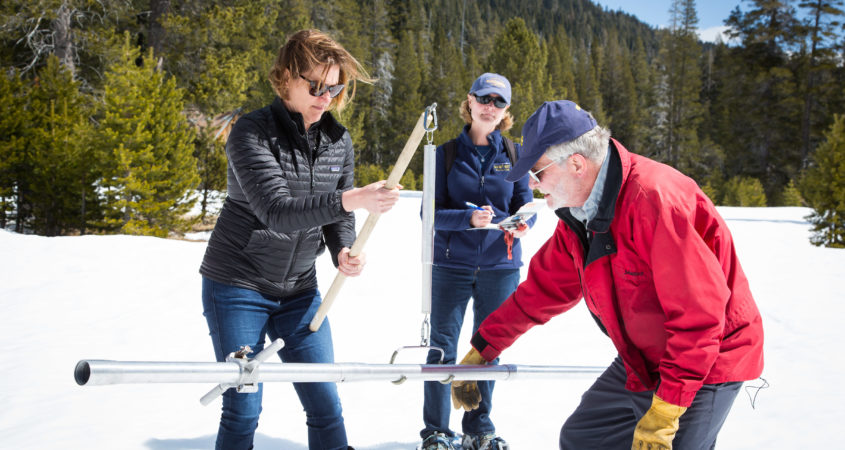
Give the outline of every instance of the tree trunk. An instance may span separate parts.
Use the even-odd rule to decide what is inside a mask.
[[[72,11],[66,1],[62,3],[57,12],[57,17],[51,23],[54,52],[60,63],[76,78],[76,69],[75,65],[76,59],[76,49],[73,40],[73,34],[71,28],[71,21]]]
[[[165,39],[166,31],[162,23],[169,12],[171,5],[171,0],[150,0],[150,18],[148,34],[148,46],[153,49],[155,57],[160,56]]]
[[[814,17],[814,25],[811,31],[811,46],[806,77],[806,82],[804,104],[801,127],[802,131],[801,162],[801,169],[806,168],[808,163],[810,140],[811,113],[813,98],[817,46],[820,27],[820,19],[823,6],[821,0],[818,0],[815,6]]]

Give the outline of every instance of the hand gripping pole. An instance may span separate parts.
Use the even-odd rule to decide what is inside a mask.
[[[431,113],[437,105],[433,104],[427,108],[425,112],[421,114],[414,128],[386,182],[384,189],[393,189],[398,183],[404,173],[423,137],[427,127],[427,122],[435,120]],[[310,323],[309,327],[312,332],[318,331],[346,278],[344,274],[338,272],[332,284],[326,294],[315,316]],[[381,215],[370,213],[349,252],[350,257],[355,257],[359,255]]]

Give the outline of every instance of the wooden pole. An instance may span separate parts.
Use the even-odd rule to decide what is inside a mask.
[[[398,183],[404,173],[424,135],[426,126],[425,121],[427,115],[424,111],[420,116],[414,128],[386,182],[384,189],[393,189]],[[332,284],[324,297],[320,306],[309,326],[312,332],[318,331],[346,278],[344,274],[338,272]],[[349,252],[350,257],[358,256],[362,251],[380,216],[378,213],[370,213]],[[429,115],[429,124],[432,119]]]

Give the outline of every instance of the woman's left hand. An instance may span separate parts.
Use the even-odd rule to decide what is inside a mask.
[[[516,229],[507,231],[504,231],[511,234],[513,238],[521,238],[528,233],[529,229],[530,229],[526,223],[520,221]]]
[[[366,257],[364,252],[355,257],[349,256],[350,248],[344,247],[338,255],[338,270],[346,276],[351,277],[355,277],[360,275],[366,263]]]

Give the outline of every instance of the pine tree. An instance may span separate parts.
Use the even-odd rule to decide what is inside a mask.
[[[78,83],[73,80],[71,71],[63,66],[56,57],[49,57],[44,67],[38,71],[38,83],[31,89],[29,107],[31,111],[31,153],[32,171],[28,176],[28,200],[32,217],[30,222],[32,230],[37,234],[53,236],[75,231],[85,232],[87,220],[97,216],[94,185],[97,165],[87,140],[89,125],[86,100],[78,91]]]
[[[602,53],[604,58],[600,92],[601,91],[607,117],[605,125],[611,128],[613,136],[623,142],[630,151],[636,147],[639,132],[638,125],[637,97],[635,89],[635,83],[631,69],[630,56],[627,50],[619,42],[618,35],[614,32],[610,32],[607,37],[605,49]]]
[[[386,135],[391,134],[388,115],[393,97],[392,89],[395,69],[394,58],[394,49],[396,45],[389,33],[389,20],[386,7],[383,0],[369,0],[369,14],[365,14],[365,29],[369,30],[369,45],[367,62],[372,71],[375,81],[369,92],[369,112],[367,116],[365,132],[369,144],[367,150],[369,154],[368,159],[378,165],[388,165],[393,163],[387,155],[393,151],[386,149]]]
[[[209,202],[217,192],[225,192],[227,187],[227,160],[225,150],[225,139],[222,134],[229,135],[225,131],[218,136],[219,131],[212,127],[204,127],[197,130],[196,137],[194,141],[194,155],[198,164],[197,168],[200,182],[198,186],[200,206],[200,220],[205,220],[209,211],[208,208]]]
[[[801,127],[802,146],[801,151],[802,167],[806,166],[811,148],[819,140],[818,125],[824,122],[827,117],[819,104],[821,99],[833,95],[841,86],[831,74],[837,66],[840,55],[837,51],[838,39],[842,36],[838,33],[842,24],[839,19],[844,15],[842,0],[803,0],[798,6],[806,10],[807,17],[803,22],[809,42],[809,48],[802,57],[804,103]]]
[[[308,24],[303,7],[295,2],[280,2],[271,0],[222,2],[214,0],[176,4],[164,22],[167,39],[162,43],[161,66],[174,77],[184,91],[186,103],[204,117],[210,117],[239,108],[249,111],[268,104],[275,95],[266,79],[276,54],[286,35],[296,30],[288,28]],[[292,11],[282,11],[286,5]]]
[[[760,179],[764,186],[768,197],[776,197],[786,183],[797,175],[801,165],[801,119],[803,102],[799,91],[800,81],[796,76],[795,68],[790,66],[790,54],[800,49],[797,45],[801,32],[793,9],[786,0],[750,0],[751,9],[743,13],[738,7],[725,22],[731,29],[731,37],[740,39],[741,45],[732,46],[717,70],[716,82],[722,84],[718,108],[726,113],[727,130],[718,142],[724,149],[726,160],[725,165],[728,177],[740,174]]]
[[[417,121],[424,108],[421,93],[422,82],[420,73],[419,58],[416,51],[415,33],[406,30],[399,41],[392,89],[393,95],[389,113],[391,133],[386,136],[386,160],[390,162],[396,161]],[[412,158],[410,169],[418,173],[422,171],[422,158]]]
[[[720,143],[725,134],[725,130],[731,128],[723,103],[719,101],[724,89],[717,77],[717,68],[727,51],[727,47],[717,38],[718,43],[705,46],[704,56],[701,61],[702,79],[702,88],[700,99],[703,113],[701,122],[699,126],[700,146],[699,160],[703,167],[692,175],[696,176],[700,185],[706,178],[706,183],[713,185],[720,185],[725,169],[725,160],[723,147]]]
[[[633,119],[632,134],[623,142],[628,149],[635,152],[645,154],[650,153],[650,142],[649,138],[656,127],[657,120],[656,107],[657,102],[656,95],[655,80],[657,76],[653,67],[649,62],[643,41],[639,37],[635,43],[631,58],[631,66],[636,94],[636,113]]]
[[[510,133],[513,136],[521,136],[521,128],[523,123],[544,101],[548,100],[551,93],[549,87],[546,66],[548,56],[540,45],[538,37],[528,29],[524,20],[519,16],[508,21],[500,34],[495,38],[493,50],[488,59],[487,67],[489,71],[498,73],[506,77],[510,81],[512,89],[512,99],[510,111],[514,118],[514,126]]]
[[[735,176],[726,182],[722,188],[722,204],[729,206],[756,207],[764,207],[768,204],[761,182],[756,178],[740,176]]]
[[[444,29],[438,26],[434,31],[433,40],[430,45],[432,52],[427,63],[429,69],[427,81],[423,86],[423,105],[429,105],[436,102],[439,128],[436,134],[437,144],[445,142],[460,134],[465,122],[460,118],[459,109],[461,102],[465,100],[473,79],[469,79],[462,65],[457,47],[449,40]],[[481,74],[472,74],[476,77]]]
[[[594,65],[589,53],[586,48],[582,46],[577,50],[576,56],[575,84],[577,91],[577,102],[581,107],[590,112],[597,121],[602,124],[606,123],[603,111],[601,95],[599,84],[594,68]]]
[[[660,97],[664,99],[660,107],[662,120],[659,130],[662,145],[658,152],[658,159],[694,176],[693,171],[700,170],[698,159],[699,141],[697,132],[700,121],[701,109],[699,98],[701,89],[700,68],[698,62],[700,51],[696,34],[697,17],[694,0],[674,0],[670,12],[672,24],[669,31],[665,33],[660,55],[661,69]]]
[[[29,97],[30,86],[22,80],[18,71],[14,70],[0,74],[0,228],[5,229],[10,220],[15,220],[16,231],[22,231],[23,222],[18,219],[23,208],[17,205],[20,191],[22,178],[30,172],[24,164],[28,138],[26,134],[30,127],[30,111],[27,107],[27,101]]]
[[[548,53],[547,72],[549,75],[550,95],[550,99],[567,99],[576,100],[575,78],[573,60],[574,60],[571,45],[571,41],[562,28],[558,28],[548,45]]]
[[[463,38],[464,42],[462,54],[464,63],[465,63],[469,74],[477,76],[483,73],[481,67],[475,67],[471,66],[470,54],[474,54],[476,59],[480,61],[492,52],[495,38],[497,30],[501,28],[501,24],[494,20],[488,15],[483,14],[478,4],[482,2],[462,0],[462,10],[465,9],[464,18],[462,22]]]
[[[166,236],[170,230],[181,231],[187,226],[184,216],[194,203],[189,193],[198,183],[196,159],[192,155],[194,134],[183,115],[183,94],[173,79],[156,69],[151,52],[147,53],[140,66],[135,63],[140,59],[139,50],[130,46],[128,34],[121,49],[121,58],[110,66],[105,78],[105,97],[96,138],[104,165],[104,175],[99,184],[105,195],[106,216],[102,226],[124,233]]]
[[[810,240],[813,245],[840,248],[845,248],[845,116],[836,115],[832,126],[825,135],[826,139],[818,148],[813,158],[813,162],[802,178],[800,188],[804,198],[810,206],[814,210],[808,218],[813,226],[813,235]]]
[[[796,185],[794,180],[790,180],[786,187],[784,189],[777,204],[783,206],[804,206],[805,203],[797,186]]]

